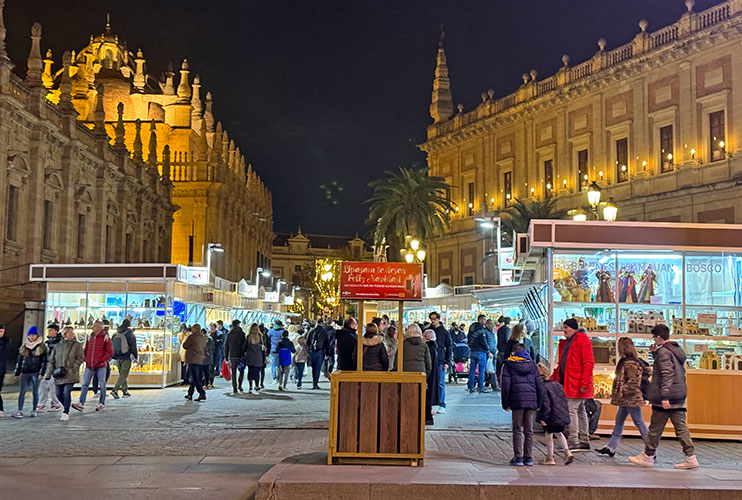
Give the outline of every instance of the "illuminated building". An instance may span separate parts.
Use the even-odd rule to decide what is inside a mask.
[[[426,152],[431,175],[443,176],[452,186],[452,200],[462,209],[453,215],[451,231],[430,246],[428,265],[432,285],[443,281],[455,285],[482,282],[483,238],[473,218],[499,211],[515,200],[555,196],[559,209],[587,208],[586,187],[595,180],[601,187],[604,201],[612,198],[620,208],[618,215],[621,220],[732,223],[742,221],[742,200],[737,183],[742,174],[742,123],[742,99],[734,89],[742,79],[742,1],[728,0],[702,12],[693,11],[694,1],[687,0],[686,11],[675,24],[650,32],[646,21],[639,22],[639,31],[630,42],[608,51],[605,39],[598,40],[598,51],[588,60],[572,66],[568,55],[562,58],[563,65],[557,73],[541,80],[535,70],[523,75],[523,84],[514,92],[498,99],[493,89],[481,94],[481,102],[474,110],[454,109],[446,59],[442,43],[438,53],[430,112],[434,123],[428,127],[426,142],[419,147]]]

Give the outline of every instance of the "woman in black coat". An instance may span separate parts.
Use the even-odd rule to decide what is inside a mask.
[[[439,374],[440,370],[434,368],[427,374],[426,405],[426,425],[434,425],[432,410],[432,406],[436,406],[440,404]],[[438,367],[437,357],[438,349],[436,341],[436,336],[433,330],[428,329],[423,332],[423,339],[428,347],[430,352],[431,360],[431,367]]]

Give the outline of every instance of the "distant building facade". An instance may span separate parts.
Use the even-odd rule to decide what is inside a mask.
[[[482,102],[472,111],[454,110],[446,58],[442,43],[438,53],[430,112],[434,123],[428,127],[428,140],[419,147],[426,152],[431,175],[443,176],[453,187],[451,198],[458,205],[449,233],[431,245],[426,265],[433,286],[441,282],[457,285],[483,282],[483,235],[474,218],[502,210],[516,199],[555,197],[559,208],[571,209],[587,207],[586,187],[595,180],[602,189],[602,200],[614,199],[620,220],[729,223],[742,222],[742,199],[738,183],[742,182],[742,86],[742,0],[728,0],[702,12],[693,12],[693,0],[687,0],[687,11],[676,23],[651,33],[645,20],[639,23],[640,31],[629,43],[608,51],[604,39],[598,41],[599,50],[592,58],[573,67],[564,55],[562,68],[554,75],[539,81],[535,70],[523,75],[523,84],[513,93],[496,100],[494,90],[482,93]]]

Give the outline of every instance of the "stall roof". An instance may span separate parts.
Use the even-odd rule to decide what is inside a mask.
[[[518,306],[522,304],[526,296],[533,290],[537,290],[546,285],[542,282],[534,283],[504,286],[494,286],[489,288],[475,289],[472,293],[482,306]]]
[[[717,251],[742,252],[742,225],[733,224],[680,223],[621,221],[610,222],[600,221],[541,220],[532,220],[528,234],[531,248],[543,248],[633,250]]]
[[[178,279],[178,265],[174,264],[35,264],[30,266],[30,281],[79,281],[83,280],[96,281],[144,280],[170,280],[174,281]]]

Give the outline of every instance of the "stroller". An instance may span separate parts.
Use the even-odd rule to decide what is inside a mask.
[[[467,343],[458,343],[454,345],[453,354],[453,363],[449,370],[449,380],[457,384],[458,379],[463,378],[468,379],[470,362],[470,349]]]

